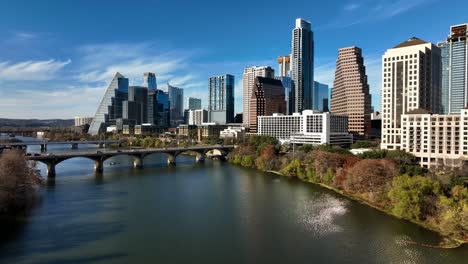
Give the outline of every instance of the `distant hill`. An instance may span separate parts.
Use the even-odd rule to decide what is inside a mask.
[[[69,127],[74,125],[74,119],[50,119],[46,120],[32,119],[12,119],[0,118],[0,127],[22,128],[23,127],[33,128],[46,127]]]

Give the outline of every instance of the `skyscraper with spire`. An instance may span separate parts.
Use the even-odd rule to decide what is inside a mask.
[[[293,112],[301,112],[307,109],[312,109],[312,103],[313,101],[312,94],[314,78],[314,48],[313,33],[311,29],[311,23],[298,17],[296,20],[296,26],[292,31],[292,40],[290,60],[291,62],[291,77],[295,86],[293,95]]]

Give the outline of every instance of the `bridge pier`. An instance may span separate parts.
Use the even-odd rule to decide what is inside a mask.
[[[134,160],[134,168],[142,168],[143,166],[143,157],[134,156],[133,158]]]
[[[78,149],[78,143],[74,143],[72,144],[71,145],[71,149]]]
[[[196,155],[196,162],[199,163],[203,163],[205,160],[205,156],[203,155]]]
[[[49,163],[51,164],[47,164],[47,167],[46,172],[47,178],[55,178],[56,174],[55,165],[54,163]]]
[[[44,152],[47,151],[47,144],[43,144],[39,145],[41,146],[40,150],[42,151],[40,152]]]
[[[175,165],[176,163],[176,157],[173,155],[169,155],[167,161],[168,165]]]
[[[103,172],[103,163],[105,163],[101,160],[97,160],[93,161],[95,162],[94,166],[94,170],[96,174],[102,174]]]

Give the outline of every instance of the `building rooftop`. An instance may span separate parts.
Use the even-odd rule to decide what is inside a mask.
[[[408,47],[411,46],[425,44],[429,43],[429,42],[422,40],[416,37],[413,37],[408,40],[404,42],[403,42],[398,45],[394,47],[393,48],[393,49],[398,48]]]
[[[259,77],[256,77],[260,83],[272,85],[283,86],[281,81],[276,79],[267,78],[258,76]]]

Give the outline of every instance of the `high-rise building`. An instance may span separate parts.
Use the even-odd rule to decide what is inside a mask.
[[[284,95],[284,89],[282,84],[280,80],[273,79],[269,78],[260,77],[256,77],[255,82],[255,87],[252,93],[250,105],[250,116],[249,120],[250,120],[249,128],[251,133],[257,133],[257,116],[268,116],[274,113],[278,113],[285,114],[286,110],[286,103]]]
[[[183,104],[184,90],[181,88],[176,87],[169,84],[167,84],[168,86],[168,90],[170,105],[171,112],[170,115],[170,123],[172,127],[176,127],[178,124],[182,122],[183,118],[183,114],[184,108]]]
[[[314,81],[313,98],[313,104],[312,109],[324,112],[328,112],[328,94],[329,92],[328,85],[320,83],[316,81]]]
[[[291,68],[291,76],[295,86],[293,95],[294,105],[294,112],[301,112],[307,109],[312,109],[312,100],[313,100],[311,92],[313,87],[314,75],[314,48],[313,33],[311,29],[311,23],[300,18],[296,19],[296,26],[292,31]]]
[[[278,57],[279,71],[279,76],[282,77],[290,77],[290,55],[286,55],[288,56],[282,56]]]
[[[371,97],[369,93],[369,87],[361,49],[357,47],[348,47],[339,49],[336,67],[334,85],[331,103],[331,112],[344,115],[348,115],[348,126],[349,132],[361,135],[369,135],[371,126],[370,120],[371,110]]]
[[[292,77],[285,76],[281,76],[279,77],[275,77],[275,79],[280,80],[283,86],[284,90],[284,94],[286,105],[286,110],[285,114],[292,114],[293,112],[294,100],[293,102],[294,84],[291,78]]]
[[[441,112],[445,114],[453,114],[458,113],[463,109],[468,106],[468,24],[451,26],[449,35],[446,41],[438,44],[441,50],[442,62],[442,93]]]
[[[439,48],[432,44],[414,37],[386,51],[382,60],[382,90],[381,95],[382,125],[382,139],[381,148],[386,149],[401,149],[402,138],[401,137],[401,116],[412,110],[419,109],[423,109],[433,113],[439,113],[441,103],[440,99],[441,89],[441,53]],[[334,92],[332,99],[336,96],[339,96]]]
[[[224,75],[209,77],[209,102],[208,106],[209,116],[209,122],[214,122],[220,124],[232,123],[234,120],[234,76],[229,74]]]
[[[143,86],[151,90],[156,90],[157,88],[156,77],[155,73],[147,72],[146,73],[145,71],[144,76]]]
[[[122,117],[122,102],[128,99],[128,95],[129,81],[124,76],[117,72],[106,90],[102,99],[98,107],[95,115],[88,131],[89,134],[94,135],[105,133],[108,124],[111,120],[115,120]]]
[[[201,99],[192,97],[189,97],[188,100],[188,109],[190,110],[194,110],[201,109],[202,107],[202,103]]]
[[[250,109],[250,100],[253,90],[255,86],[255,78],[257,77],[274,78],[274,69],[269,66],[254,66],[252,67],[245,67],[243,74],[243,124],[246,128],[251,124],[249,119],[250,115],[249,113]]]
[[[203,124],[208,122],[208,111],[204,109],[199,109],[195,110],[189,110],[189,116],[188,125],[194,125],[199,126]]]
[[[168,128],[170,125],[170,115],[171,111],[170,104],[169,95],[168,93],[158,89],[159,90],[156,90],[154,95],[157,103],[155,107],[156,114],[157,114],[155,118],[155,124],[160,128],[165,129],[163,128]]]
[[[135,120],[135,124],[140,125],[147,122],[148,118],[148,106],[147,108],[148,100],[148,88],[140,86],[130,86],[128,94],[128,101],[135,103],[135,104],[132,103],[132,108],[126,108],[131,109],[138,108],[138,111],[133,111],[130,113],[124,113],[124,118]]]

